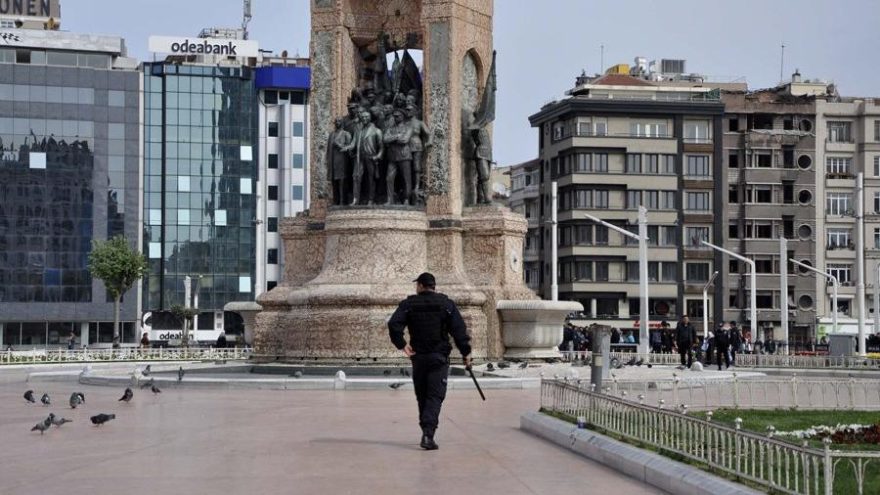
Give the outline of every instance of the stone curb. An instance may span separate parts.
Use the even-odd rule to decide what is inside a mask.
[[[182,382],[171,376],[157,376],[151,377],[159,387],[166,386],[209,389],[251,389],[274,390],[387,390],[392,383],[403,383],[397,390],[413,390],[411,378],[392,379],[386,378],[348,378],[344,380],[338,380],[332,377],[324,378],[238,378],[234,379],[202,377],[194,374],[186,376]],[[27,382],[67,381],[89,385],[108,386],[134,386],[149,380],[144,377],[134,381],[130,374],[107,374],[72,372],[30,373]],[[541,385],[538,379],[515,379],[493,378],[480,380],[480,386],[485,390],[536,389]],[[471,378],[456,377],[448,379],[448,390],[471,390],[475,388]]]
[[[613,439],[590,430],[580,429],[569,423],[538,412],[532,412],[521,415],[521,429],[652,486],[673,494],[696,495],[756,495],[764,493],[708,473],[696,467],[691,466]]]

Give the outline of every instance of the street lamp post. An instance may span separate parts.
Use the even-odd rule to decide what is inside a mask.
[[[639,244],[640,301],[640,313],[639,340],[637,350],[639,354],[648,354],[649,336],[648,304],[649,296],[648,281],[647,226],[647,209],[640,206],[638,217],[639,234],[637,235],[630,232],[617,226],[604,221],[590,214],[583,214],[587,218],[608,228],[618,232],[625,236],[638,240]]]
[[[876,266],[876,276],[874,282],[873,298],[874,298],[874,333],[880,333],[880,262],[878,262]]]
[[[717,276],[719,272],[715,270],[714,272],[708,281],[705,285],[703,289],[703,335],[704,339],[708,339],[708,290]]]
[[[551,199],[552,203],[551,216],[551,257],[552,261],[551,274],[551,301],[558,301],[558,225],[557,214],[558,206],[557,181],[551,182]]]
[[[755,333],[755,337],[759,337],[756,306],[756,269],[754,261],[739,254],[717,246],[704,240],[700,240],[701,244],[716,250],[740,260],[747,264],[750,269],[750,287],[751,291],[750,298],[750,315],[751,325]]]
[[[833,325],[832,333],[837,333],[838,326],[837,319],[838,288],[839,286],[837,277],[795,260],[791,259],[790,261],[795,264],[815,273],[825,277],[832,281],[832,327]]]
[[[857,192],[856,215],[858,239],[856,244],[858,280],[857,285],[858,315],[858,354],[863,357],[866,356],[866,334],[865,325],[866,321],[865,294],[864,237],[864,177],[862,171],[857,174]]]
[[[788,266],[786,261],[788,257],[787,252],[787,239],[782,235],[779,240],[780,242],[780,256],[779,260],[780,282],[780,320],[782,328],[782,337],[784,344],[783,353],[789,354],[789,331],[788,308]]]

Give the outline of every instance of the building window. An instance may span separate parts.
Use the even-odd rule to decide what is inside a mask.
[[[662,203],[662,209],[676,209],[676,195],[675,191],[661,191]]]
[[[827,125],[828,131],[828,142],[852,142],[851,127],[852,122],[829,121]]]
[[[292,124],[292,136],[295,137],[303,137],[304,135],[304,123],[295,121]]]
[[[29,162],[29,168],[34,169],[46,169],[46,152],[30,152],[28,160]]]
[[[828,249],[846,248],[850,246],[851,242],[851,229],[827,229],[827,245]]]
[[[748,239],[773,239],[773,226],[772,222],[756,221],[754,222],[750,222],[746,224],[746,230],[745,234]]]
[[[760,152],[755,154],[755,167],[762,168],[772,168],[773,157],[770,152]]]
[[[705,226],[699,227],[686,227],[685,232],[685,241],[686,245],[691,247],[702,248],[703,246],[700,241],[704,241],[711,242],[710,237],[710,228]]]
[[[874,228],[874,248],[876,249],[880,249],[880,228]]]
[[[645,155],[644,172],[648,174],[657,174],[660,172],[659,167],[659,159],[660,155],[654,154]]]
[[[292,200],[297,200],[295,201],[303,200],[303,186],[301,185],[293,185],[292,188]]]
[[[595,261],[595,281],[609,281],[609,262],[605,261]]]
[[[630,132],[631,136],[640,137],[668,137],[667,128],[667,124],[660,122],[650,123],[632,122],[630,125]]]
[[[850,176],[850,168],[852,159],[849,157],[826,157],[826,174],[829,176]]]
[[[242,145],[240,148],[240,161],[253,161],[253,150],[252,146],[246,145]]]
[[[239,293],[246,293],[251,292],[251,276],[239,276]]]
[[[278,91],[270,90],[264,91],[264,100],[265,104],[278,104]]]
[[[274,185],[270,185],[269,187],[268,185],[268,199],[271,200],[278,200],[278,186]]]
[[[626,209],[637,209],[641,204],[641,197],[642,191],[626,191]]]
[[[270,169],[278,169],[278,155],[273,153],[269,153],[271,154],[268,154],[268,162],[267,167]]]
[[[292,159],[292,168],[297,169],[302,169],[304,165],[304,155],[301,153],[294,153]]]
[[[708,155],[696,155],[687,157],[687,176],[695,176],[706,177],[710,176],[709,159]]]
[[[277,285],[277,281],[267,281],[266,291],[270,291],[276,287]]]
[[[707,192],[686,192],[686,209],[688,210],[707,211],[711,209],[710,200],[710,194]]]
[[[832,192],[828,192],[826,196],[826,211],[828,215],[836,215],[838,216],[851,214],[851,206],[850,208],[851,199],[850,195],[846,193]]]
[[[278,137],[279,135],[279,126],[278,122],[269,122],[268,125],[268,137]]]
[[[249,195],[253,193],[252,180],[251,178],[240,178],[240,193],[244,195]]]
[[[876,155],[873,159],[874,169],[874,176],[876,177],[880,177],[880,155]]]
[[[709,135],[710,126],[709,121],[686,121],[684,124],[684,134],[685,142],[692,143],[707,143],[711,142]]]
[[[739,222],[734,220],[729,223],[728,228],[728,238],[733,239],[737,239],[740,237],[739,232]]]
[[[731,168],[738,168],[739,166],[739,156],[738,152],[730,152],[728,156],[728,167]]]
[[[609,208],[609,190],[595,190],[594,193],[594,208]]]
[[[703,308],[703,301],[698,299],[690,299],[686,301],[687,316],[695,318],[701,317],[704,315]]]
[[[177,225],[190,225],[190,210],[186,209],[178,209],[177,212]]]
[[[880,120],[875,120],[874,123],[874,141],[876,141],[880,142]]]
[[[675,163],[675,155],[663,155],[663,173],[668,174],[677,174]]]
[[[578,153],[570,156],[570,158],[573,161],[574,165],[575,172],[588,172],[592,170],[592,155],[587,153]]]
[[[761,203],[768,204],[773,202],[773,190],[772,186],[768,185],[756,185],[752,187],[752,193],[754,197],[750,198],[752,203]]]
[[[739,203],[739,190],[738,186],[734,185],[729,187],[729,191],[728,198],[729,203],[734,204]]]
[[[214,226],[227,226],[227,210],[214,210]]]
[[[594,172],[608,172],[608,153],[600,153],[595,155]]]
[[[880,213],[880,192],[874,192],[874,213]]]
[[[268,217],[267,222],[267,231],[270,232],[277,232],[278,230],[278,217]]]
[[[851,274],[852,268],[852,264],[828,264],[827,272],[829,275],[837,278],[839,284],[846,284],[852,281]]]
[[[116,90],[108,90],[108,105],[114,107],[125,107],[125,95],[124,91]]]
[[[647,209],[651,210],[655,210],[659,209],[659,191],[644,191],[643,196],[644,205]]]
[[[640,174],[642,172],[641,167],[641,162],[642,156],[639,154],[626,154],[626,173]]]
[[[709,273],[710,267],[709,263],[686,263],[686,274],[685,278],[687,282],[700,282],[704,283],[709,281]]]
[[[277,265],[278,263],[278,249],[276,248],[271,248],[267,250],[267,263],[271,265]]]

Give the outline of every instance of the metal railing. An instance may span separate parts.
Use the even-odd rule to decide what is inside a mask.
[[[839,469],[838,464],[842,461],[849,462],[853,469],[857,493],[864,493],[867,468],[873,463],[880,463],[880,452],[832,451],[829,439],[825,441],[823,448],[810,448],[806,442],[798,445],[773,438],[772,432],[766,436],[742,430],[738,421],[734,428],[711,421],[711,415],[706,415],[704,419],[665,408],[662,402],[655,407],[604,394],[590,391],[587,384],[554,379],[541,382],[541,406],[544,411],[565,415],[570,420],[584,421],[586,425],[636,443],[656,448],[662,453],[676,454],[710,468],[759,485],[775,492],[794,494],[833,494],[835,483],[852,481],[851,471]]]
[[[880,369],[880,359],[854,356],[818,356],[771,354],[753,354],[736,353],[735,366],[739,368],[784,368],[807,369],[851,369],[876,370]],[[630,352],[611,352],[610,359],[616,359],[621,363],[626,363],[634,357],[648,363],[659,365],[680,365],[680,357],[678,353],[657,353],[637,354]],[[581,359],[589,360],[593,354],[589,351],[560,351],[564,360]]]
[[[828,378],[806,378],[795,376],[788,378],[738,378],[735,372],[733,378],[675,377],[671,380],[639,381],[619,380],[614,376],[610,382],[611,392],[618,395],[652,403],[662,400],[668,404],[676,406],[686,405],[690,408],[701,410],[722,408],[765,409],[852,410],[880,411],[880,380],[865,380],[849,378],[840,379]]]
[[[141,361],[179,361],[243,360],[251,356],[252,349],[248,347],[224,348],[200,348],[196,347],[156,348],[142,348],[132,347],[115,349],[41,349],[6,351],[0,351],[0,365],[9,364],[71,363],[82,362]]]

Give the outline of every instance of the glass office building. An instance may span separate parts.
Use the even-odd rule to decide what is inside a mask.
[[[84,35],[64,32],[11,29],[4,32],[4,44],[0,46],[0,344],[5,349],[66,345],[72,331],[78,345],[111,344],[113,333],[113,307],[101,281],[92,278],[87,268],[92,241],[123,234],[135,246],[139,244],[140,180],[140,78],[136,62],[125,57],[124,41],[117,37]],[[121,308],[124,342],[136,342],[135,323],[139,315],[137,287],[128,293]]]
[[[143,247],[149,262],[149,271],[144,280],[143,311],[150,312],[149,321],[154,340],[163,340],[163,330],[179,330],[179,324],[166,312],[174,305],[185,305],[185,277],[192,278],[193,304],[202,311],[197,320],[196,339],[212,340],[225,328],[223,307],[228,301],[255,300],[257,193],[257,128],[256,93],[252,68],[238,65],[206,65],[160,62],[143,64],[145,119],[144,234]]]

